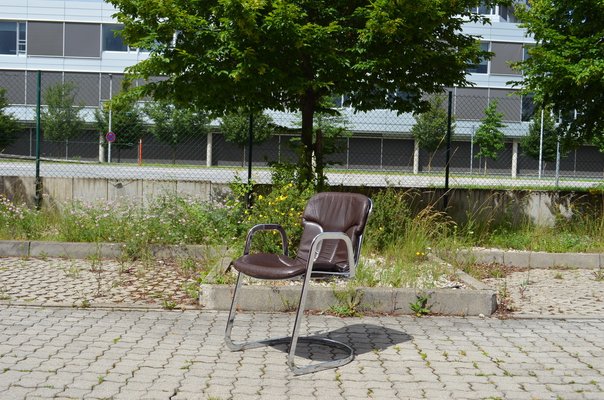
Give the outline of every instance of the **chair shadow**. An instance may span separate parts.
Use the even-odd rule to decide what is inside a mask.
[[[404,332],[381,326],[372,324],[354,324],[331,331],[309,336],[306,338],[325,338],[335,340],[343,343],[353,348],[355,357],[366,353],[382,351],[392,346],[412,340],[412,336]],[[330,346],[322,343],[299,341],[296,350],[296,356],[318,362],[329,361],[343,357],[349,354],[338,348]],[[278,344],[270,346],[284,352],[289,352],[289,344]]]

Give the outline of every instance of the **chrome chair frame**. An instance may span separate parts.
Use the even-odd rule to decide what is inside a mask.
[[[243,273],[239,271],[225,332],[225,341],[229,350],[236,351],[280,344],[289,344],[289,350],[287,360],[287,364],[295,375],[300,375],[337,367],[345,365],[354,359],[354,352],[351,347],[341,342],[327,338],[299,336],[299,330],[304,315],[305,305],[310,280],[312,276],[314,263],[320,252],[323,240],[341,240],[345,242],[347,249],[349,272],[328,272],[320,271],[321,275],[331,275],[353,277],[360,252],[362,234],[359,238],[359,244],[357,248],[357,254],[354,253],[351,239],[342,232],[322,232],[313,238],[310,255],[307,264],[297,312],[291,337],[270,338],[262,340],[236,343],[231,338],[240,291],[243,281],[242,277]],[[298,342],[307,342],[321,344],[337,348],[349,355],[335,360],[322,362],[300,367],[295,364],[294,359]],[[263,230],[278,230],[281,234],[284,256],[288,256],[287,237],[283,228],[276,224],[259,224],[250,229],[247,236],[244,255],[248,255],[250,250],[253,236],[256,232]]]

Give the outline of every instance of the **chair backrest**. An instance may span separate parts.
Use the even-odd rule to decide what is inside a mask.
[[[342,232],[350,237],[353,246],[355,266],[358,261],[363,234],[372,205],[371,201],[367,196],[356,193],[324,192],[311,197],[303,214],[303,232],[297,256],[297,261],[307,262],[314,237],[321,232]],[[315,263],[315,270],[334,272],[345,272],[349,270],[346,246],[343,241],[331,240],[325,240]]]

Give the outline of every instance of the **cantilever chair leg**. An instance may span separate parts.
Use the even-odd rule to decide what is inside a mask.
[[[243,280],[242,273],[239,273],[228,318],[225,334],[225,341],[229,350],[236,351],[280,344],[289,344],[289,349],[287,363],[290,368],[295,375],[300,375],[315,372],[326,369],[335,368],[346,364],[353,360],[354,356],[353,348],[341,342],[326,338],[299,336],[299,330],[303,317],[308,285],[310,278],[310,274],[306,275],[300,296],[300,300],[297,312],[292,335],[291,337],[285,337],[269,338],[262,340],[236,343],[232,340],[231,335],[235,317],[238,300]],[[348,354],[347,356],[336,360],[312,364],[301,367],[296,366],[294,361],[296,349],[298,342],[319,344],[339,349]]]
[[[299,330],[304,314],[307,291],[312,273],[307,273],[305,277],[302,289],[300,296],[300,300],[293,329],[287,363],[295,375],[300,375],[338,367],[350,363],[354,358],[354,352],[351,347],[341,342],[332,339],[316,337],[299,337]],[[298,342],[314,343],[333,348],[337,348],[349,355],[335,360],[317,363],[301,367],[296,366],[294,361],[296,348]],[[311,269],[306,270],[311,271]]]

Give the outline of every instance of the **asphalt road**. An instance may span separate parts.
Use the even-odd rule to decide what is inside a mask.
[[[247,181],[247,169],[232,167],[188,167],[146,166],[111,164],[41,162],[40,175],[44,177],[62,177],[105,178],[122,181],[139,179],[157,180],[206,181],[217,183],[228,183],[233,181],[236,176],[240,177],[243,181]],[[329,183],[333,185],[382,187],[389,186],[412,187],[445,187],[444,175],[413,174],[388,171],[376,171],[371,172],[347,171],[327,172]],[[488,187],[499,188],[503,187],[516,188],[526,187],[535,188],[552,188],[556,181],[550,177],[539,179],[535,177],[479,176],[456,175],[452,174],[449,181],[449,187]],[[1,176],[35,176],[35,162],[6,162],[0,162]],[[566,178],[560,181],[560,187],[581,188],[589,188],[601,186],[604,180],[592,179],[572,179]],[[263,184],[271,181],[270,171],[265,168],[254,168],[252,177],[255,182]]]

